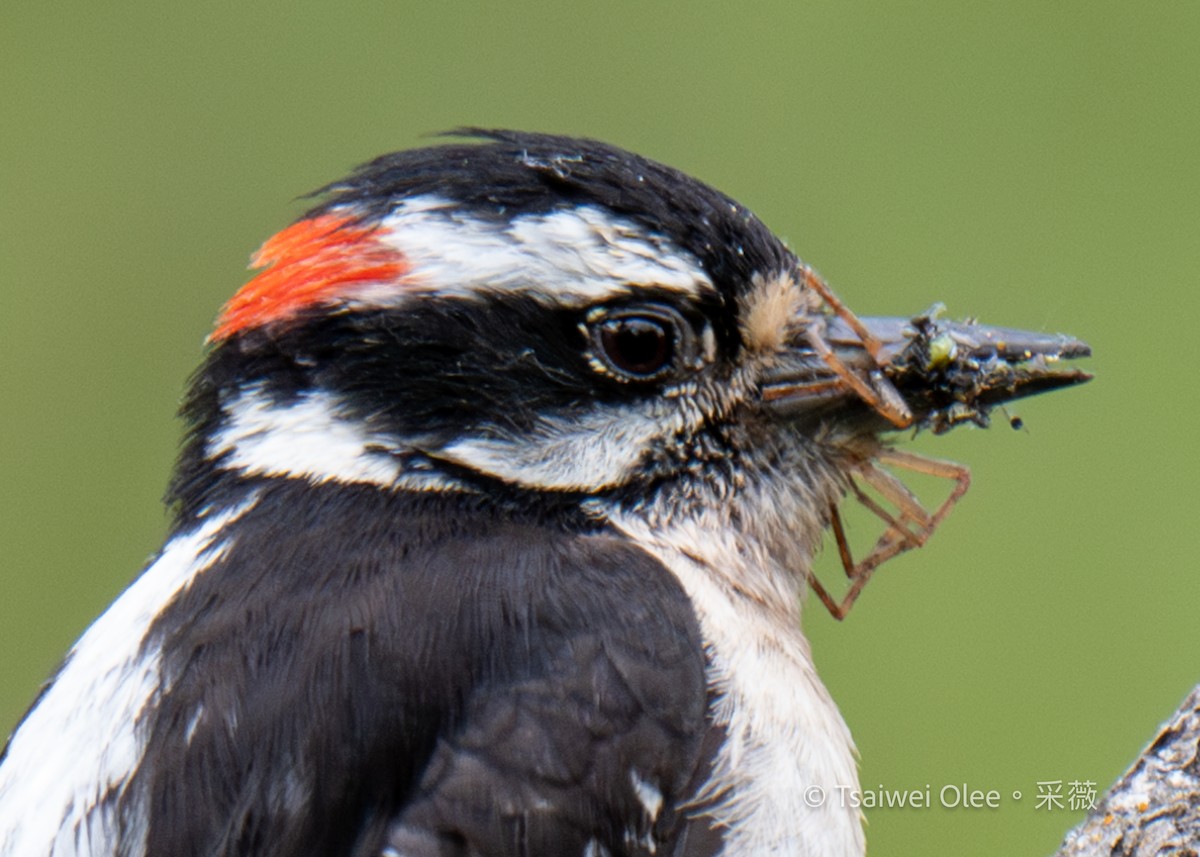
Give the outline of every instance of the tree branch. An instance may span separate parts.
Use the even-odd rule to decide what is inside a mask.
[[[1069,833],[1054,857],[1195,857],[1200,854],[1200,686],[1196,686],[1126,773],[1116,782],[1086,819]]]

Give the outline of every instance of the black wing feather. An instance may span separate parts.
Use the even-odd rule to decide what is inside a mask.
[[[593,840],[612,854],[648,854],[648,842],[677,834],[675,809],[703,762],[707,707],[702,639],[690,604],[677,582],[653,557],[595,525],[535,512],[500,511],[461,497],[417,497],[362,488],[277,481],[232,529],[229,550],[160,616],[146,644],[161,648],[163,691],[139,726],[149,738],[144,760],[124,798],[122,817],[132,830],[148,807],[147,855],[191,855],[374,855],[391,845],[404,856],[581,855]],[[633,773],[663,794],[665,806],[655,825],[638,798]]]

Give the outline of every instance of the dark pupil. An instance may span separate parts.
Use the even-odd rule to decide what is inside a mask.
[[[601,343],[607,356],[617,368],[634,375],[652,375],[669,363],[672,357],[672,342],[668,333],[659,322],[644,318],[627,318],[606,321],[601,329]]]

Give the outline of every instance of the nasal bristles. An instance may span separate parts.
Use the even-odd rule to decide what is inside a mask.
[[[300,221],[283,230],[267,241],[253,257],[251,266],[264,269],[240,290],[224,307],[209,341],[219,342],[243,331],[292,318],[307,308],[333,302],[356,286],[397,280],[407,272],[408,267],[401,253],[373,237],[377,227],[360,225],[353,217],[340,213],[331,213]]]

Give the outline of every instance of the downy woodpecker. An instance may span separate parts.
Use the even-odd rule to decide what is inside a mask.
[[[517,857],[863,855],[859,811],[810,794],[857,787],[855,749],[846,726],[816,673],[799,620],[814,553],[832,526],[852,583],[844,601],[817,590],[839,617],[880,561],[923,542],[952,503],[927,513],[894,474],[893,466],[953,477],[955,500],[966,488],[966,469],[904,455],[885,442],[893,429],[983,423],[992,404],[1087,379],[1054,364],[1088,350],[1077,340],[919,318],[858,318],[746,208],[680,172],[596,141],[475,129],[481,140],[385,155],[322,191],[316,208],[266,242],[253,261],[261,270],[223,309],[182,409],[189,431],[168,493],[174,520],[162,551],[78,641],[9,740],[0,767],[0,854],[123,857]],[[885,528],[871,555],[855,562],[843,540],[837,506],[849,494],[874,508]]]

